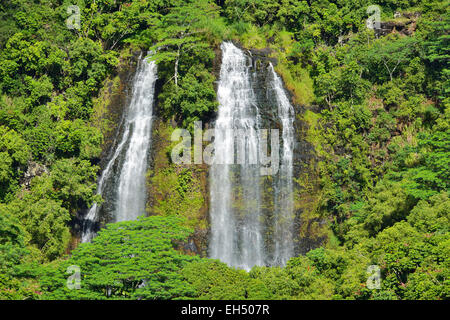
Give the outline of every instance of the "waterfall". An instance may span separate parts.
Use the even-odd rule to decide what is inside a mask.
[[[219,105],[217,118],[215,124],[214,161],[210,169],[210,208],[211,234],[209,246],[209,256],[222,261],[232,266],[247,270],[256,265],[284,265],[288,259],[294,255],[293,230],[293,145],[294,133],[293,128],[294,112],[283,88],[282,82],[270,64],[267,72],[267,78],[271,79],[269,88],[265,89],[267,95],[273,95],[277,105],[278,119],[282,126],[282,148],[280,152],[281,164],[280,169],[273,178],[273,207],[272,220],[262,210],[264,203],[262,193],[267,191],[262,189],[263,178],[260,174],[259,158],[261,150],[261,112],[253,86],[257,78],[255,73],[251,74],[252,60],[229,41],[221,44],[222,62],[217,92]],[[272,221],[272,227],[266,221]]]
[[[259,143],[257,133],[259,125],[258,120],[259,116],[254,93],[251,86],[250,68],[251,62],[243,52],[231,43],[226,42],[221,45],[223,55],[218,90],[219,111],[215,125],[214,160],[210,173],[211,223],[210,256],[218,259],[230,265],[248,269],[255,265],[264,265],[264,249],[260,219],[259,168],[257,164]],[[249,155],[239,165],[235,165],[234,155],[236,148],[234,135],[240,133],[242,154]],[[238,197],[241,204],[238,209],[232,205]],[[241,187],[236,192],[236,186]]]
[[[278,116],[282,125],[282,146],[281,163],[276,182],[274,204],[276,221],[275,226],[274,241],[275,245],[272,264],[277,265],[285,265],[288,259],[294,255],[293,231],[293,214],[294,210],[293,187],[293,156],[294,134],[293,124],[294,118],[294,111],[284,90],[282,82],[279,76],[275,72],[271,62],[268,69],[272,77],[271,85],[276,97],[278,109]]]
[[[111,180],[116,165],[120,173],[118,181],[113,189],[115,202],[114,207],[114,221],[132,220],[145,213],[146,194],[145,179],[145,173],[147,169],[149,148],[150,149],[154,92],[157,75],[157,67],[155,62],[147,59],[139,59],[136,73],[134,78],[131,99],[123,119],[123,129],[119,140],[98,182],[97,193],[103,196],[106,189],[106,184]],[[98,214],[102,205],[93,204],[83,221],[82,242],[89,242],[95,234],[93,226],[98,219]]]
[[[145,213],[146,194],[145,179],[145,173],[147,169],[148,159],[148,151],[150,147],[155,83],[157,78],[157,67],[155,62],[144,60],[140,65],[134,84],[132,98],[128,112],[127,119],[127,126],[131,127],[132,131],[122,167],[119,181],[117,197],[117,208],[115,218],[116,221],[132,220]]]

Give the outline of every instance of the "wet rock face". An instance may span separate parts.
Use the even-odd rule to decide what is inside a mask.
[[[134,52],[132,57],[128,64],[119,70],[118,75],[120,79],[120,84],[118,90],[112,93],[107,112],[110,119],[115,119],[111,122],[117,125],[105,139],[105,144],[103,148],[100,166],[102,171],[104,170],[114,150],[117,146],[118,140],[117,138],[123,133],[122,119],[124,115],[124,109],[129,104],[131,97],[133,77],[136,71],[137,62],[139,58],[140,52]],[[97,228],[99,229],[109,222],[113,220],[114,202],[106,196],[104,196],[105,200],[99,212],[99,219]],[[116,178],[120,176],[120,171],[116,163],[113,169],[114,174],[111,175],[113,180],[106,184],[104,195],[112,195],[115,186],[118,182]]]
[[[252,83],[262,120],[262,128],[279,129],[281,136],[282,125],[278,117],[278,107],[275,93],[271,87],[272,76],[268,70],[270,63],[274,66],[278,64],[276,58],[267,57],[272,53],[270,48],[256,50],[256,49],[249,50],[245,48],[252,60],[253,76]],[[307,127],[306,123],[301,120],[299,115],[305,112],[305,107],[294,104],[293,94],[285,89],[285,92],[291,103],[294,109],[295,113],[294,127],[295,131],[294,154],[294,176],[298,176],[302,170],[306,170],[306,165],[310,163],[314,158],[314,151],[312,145],[304,139]]]
[[[278,116],[278,103],[272,87],[273,76],[269,69],[270,64],[277,66],[277,59],[269,57],[272,50],[268,48],[259,50],[242,48],[238,43],[234,44],[241,48],[248,57],[248,63],[251,67],[251,81],[261,119],[261,127],[268,129],[279,129],[280,141],[282,133],[282,125]],[[300,116],[306,108],[294,104],[293,96],[288,90],[284,90],[295,110],[294,131],[295,140],[293,153],[293,175],[296,179],[310,170],[311,164],[315,159],[314,151],[312,145],[305,140],[307,126]],[[183,245],[181,249],[192,254],[203,256],[208,256],[208,245],[211,234],[209,226],[209,191],[209,166],[204,165],[201,183],[201,190],[205,203],[201,210],[205,228],[196,227],[193,236]],[[295,255],[303,254],[311,249],[319,246],[324,239],[315,237],[315,224],[322,222],[303,217],[303,209],[296,207],[295,216],[295,233],[302,236],[295,239]],[[275,177],[271,176],[262,177],[261,187],[264,191],[262,196],[263,207],[261,208],[267,224],[266,233],[269,234],[274,231],[269,226],[274,218],[273,188]],[[151,170],[156,171],[161,170],[156,159],[158,154],[162,154],[168,144],[162,140],[167,140],[157,119],[154,125],[152,155],[150,166]],[[213,65],[213,71],[217,79],[219,79],[222,56],[221,48],[216,48],[215,52],[216,56]],[[204,129],[213,128],[217,114],[213,114],[210,119],[203,119]],[[148,211],[151,215],[154,204],[154,197],[151,186],[149,192]],[[296,195],[301,192],[301,187],[294,183]],[[158,102],[155,109],[155,116],[158,117]],[[308,231],[301,234],[300,226]],[[265,244],[270,247],[272,245],[269,241]],[[177,127],[176,123],[172,123],[172,127]],[[157,86],[158,92],[162,86]],[[170,165],[166,163],[163,167]]]
[[[270,129],[278,129],[280,137],[280,151],[282,142],[281,138],[283,127],[278,115],[278,102],[273,87],[273,76],[269,69],[270,64],[276,66],[278,62],[276,58],[269,57],[273,51],[269,48],[261,49],[248,49],[244,48],[238,43],[233,43],[245,52],[249,59],[252,88],[255,94],[256,103],[261,117],[261,128]],[[301,116],[305,111],[305,107],[295,104],[293,94],[285,89],[285,93],[294,109],[295,114],[294,123],[293,175],[294,178],[298,178],[311,170],[311,165],[317,160],[315,154],[313,146],[306,140],[307,124],[301,120]],[[297,236],[294,240],[295,246],[295,255],[304,254],[310,250],[320,246],[326,237],[317,237],[315,230],[317,224],[324,223],[315,218],[313,219],[302,217],[303,209],[296,205],[295,208],[294,229]],[[262,199],[263,205],[262,210],[265,222],[265,231],[270,233],[273,232],[271,225],[276,210],[273,198],[274,182],[277,178],[268,176],[262,178],[261,185],[263,189]],[[294,183],[294,194],[302,194],[302,187]],[[269,247],[272,245],[269,239],[265,246]],[[306,232],[300,232],[301,225]]]
[[[276,95],[272,87],[273,75],[268,71],[271,63],[275,67],[277,63],[276,59],[266,56],[271,53],[269,49],[263,49],[261,50],[250,50],[253,72],[253,79],[252,83],[262,120],[262,128],[278,129],[280,137],[280,151],[282,146],[281,138],[283,127],[278,114],[278,103],[276,99]],[[299,177],[303,170],[307,170],[308,164],[312,156],[312,148],[308,142],[303,139],[304,135],[303,131],[305,124],[300,121],[298,115],[304,111],[302,107],[294,104],[292,94],[285,89],[286,94],[295,111],[294,130],[293,171],[293,177]],[[265,222],[270,222],[274,217],[276,208],[273,202],[273,194],[272,190],[275,188],[274,181],[276,181],[276,177],[267,177],[263,179],[265,204],[263,210],[265,216],[268,217]],[[299,230],[302,222],[302,210],[294,210],[294,249],[295,255],[305,254],[304,248],[307,241],[307,247],[314,246],[306,239],[299,239],[297,230]],[[294,194],[299,192],[299,187],[294,183]],[[265,232],[273,232],[268,224]],[[268,246],[272,245],[269,240]]]
[[[278,117],[278,107],[275,94],[271,87],[272,77],[271,73],[267,71],[270,63],[275,67],[278,61],[273,58],[268,58],[271,52],[270,48],[261,50],[250,50],[254,72],[254,88],[265,128],[278,128],[281,136],[282,130],[282,125]],[[294,182],[295,206],[294,217],[294,229],[297,236],[294,240],[295,244],[295,255],[303,255],[313,249],[321,246],[326,239],[319,230],[325,221],[317,217],[312,217],[304,212],[305,204],[310,201],[309,197],[305,197],[306,190],[301,186]],[[306,111],[306,107],[295,104],[293,94],[286,89],[284,89],[287,96],[295,111],[294,126],[293,172],[293,178],[308,177],[308,183],[312,184],[316,183],[314,175],[311,175],[311,171],[318,159],[311,143],[306,140],[308,127],[307,123],[302,120],[302,114]],[[268,216],[273,214],[270,203],[266,208]],[[270,189],[270,184],[267,180],[265,183]]]
[[[117,136],[120,132],[120,125],[124,110],[130,101],[131,95],[133,77],[136,71],[137,63],[141,54],[141,51],[134,51],[128,61],[122,61],[116,75],[119,77],[119,84],[117,88],[114,88],[112,81],[107,81],[103,90],[107,91],[106,97],[110,100],[104,117],[110,120],[110,122],[116,125],[116,127],[105,135],[104,140],[104,144],[102,148],[102,153],[100,159],[100,166],[103,171],[108,161],[108,155],[113,147],[114,141]]]

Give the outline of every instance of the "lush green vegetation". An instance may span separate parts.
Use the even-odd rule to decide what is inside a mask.
[[[0,6],[0,299],[186,299],[448,299],[450,295],[450,211],[449,188],[450,174],[449,25],[448,2],[435,0],[384,0],[376,2],[382,10],[382,20],[395,26],[379,36],[366,27],[368,1],[236,0],[217,1],[143,0],[6,0]],[[213,71],[217,47],[223,39],[233,39],[250,48],[270,48],[279,62],[277,69],[297,103],[307,107],[306,113],[299,115],[308,125],[306,137],[314,146],[317,154],[318,186],[312,215],[325,222],[330,235],[323,246],[291,259],[286,267],[256,267],[249,272],[232,269],[221,263],[187,254],[184,245],[196,227],[207,228],[199,217],[205,198],[196,170],[165,164],[149,175],[149,182],[160,187],[151,214],[157,215],[130,222],[110,224],[90,243],[76,246],[73,231],[78,212],[99,200],[95,193],[99,159],[105,137],[99,114],[105,107],[98,97],[106,82],[116,77],[120,62],[129,58],[130,49],[154,50],[161,86],[157,99],[162,121],[172,120],[191,130],[194,121],[211,119],[217,106]],[[78,5],[81,10],[81,29],[69,29],[66,25],[68,5]],[[366,288],[368,265],[378,265],[381,270],[381,289]],[[70,265],[79,265],[81,272],[81,289],[70,290],[66,285]],[[400,12],[401,18],[394,19],[394,12]]]

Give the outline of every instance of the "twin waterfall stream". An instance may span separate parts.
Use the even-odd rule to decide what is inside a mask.
[[[249,270],[254,266],[285,265],[286,261],[294,255],[294,209],[293,188],[294,110],[288,99],[281,80],[270,63],[267,68],[265,94],[274,103],[279,132],[279,169],[270,177],[261,174],[260,156],[268,149],[263,147],[261,129],[273,130],[263,118],[264,111],[259,104],[255,90],[256,74],[251,57],[229,41],[221,44],[222,58],[217,94],[219,105],[215,122],[214,161],[209,170],[210,201],[209,205],[210,221],[209,257],[220,260],[234,267]],[[153,62],[140,59],[134,80],[131,100],[122,120],[121,129],[98,182],[97,192],[106,200],[102,205],[94,204],[85,216],[82,231],[82,242],[90,242],[95,235],[94,225],[98,222],[101,208],[107,202],[113,202],[108,207],[113,221],[132,220],[145,213],[146,196],[145,175],[148,166],[151,141],[152,121],[157,65]],[[238,132],[245,137],[238,151],[235,136],[228,132]],[[232,157],[243,152],[245,161],[237,162]]]

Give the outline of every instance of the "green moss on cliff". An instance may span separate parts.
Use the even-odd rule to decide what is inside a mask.
[[[149,199],[147,207],[147,212],[151,215],[160,215],[164,216],[177,215],[185,217],[185,224],[195,229],[194,236],[194,241],[200,252],[206,250],[206,234],[208,226],[207,216],[208,212],[207,207],[207,194],[206,167],[197,165],[176,165],[171,162],[170,154],[172,149],[178,142],[172,142],[170,138],[174,128],[167,122],[160,120],[154,122],[153,145],[153,161],[152,168],[147,173],[147,182],[149,193]]]

